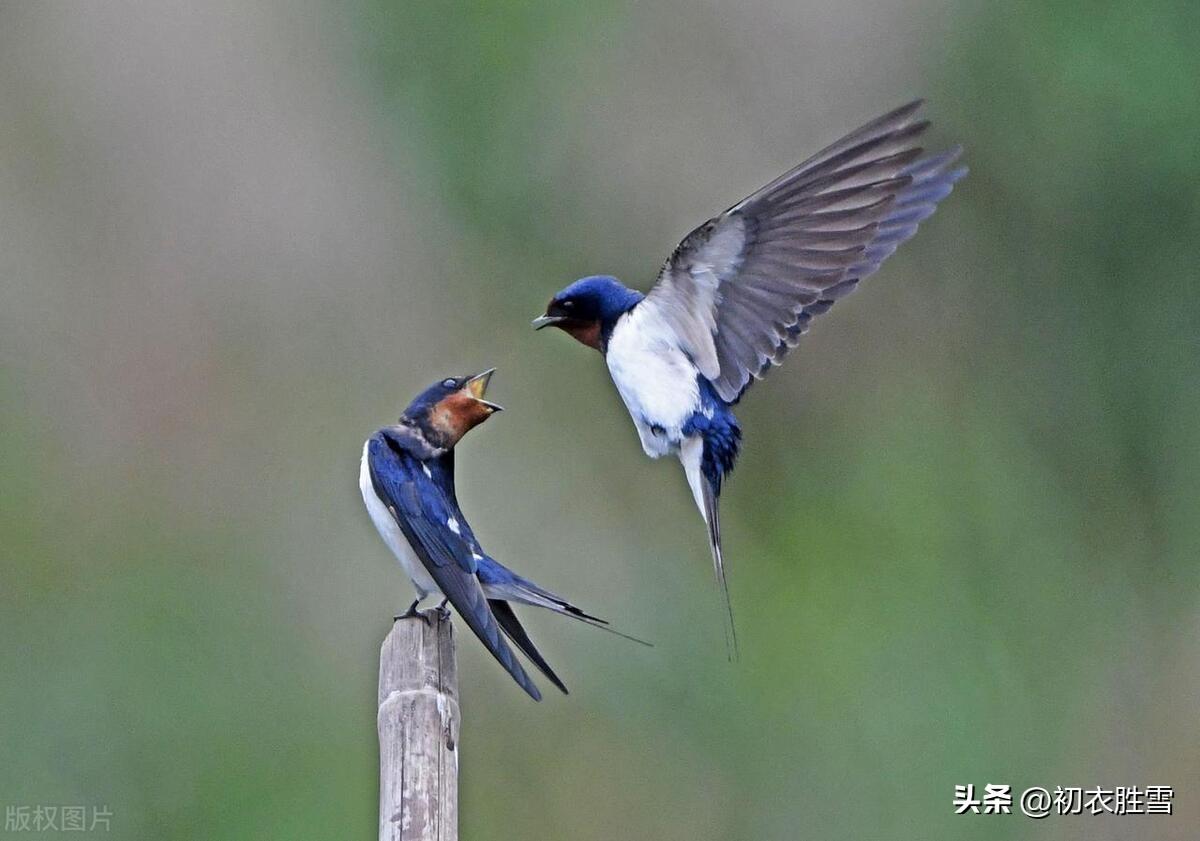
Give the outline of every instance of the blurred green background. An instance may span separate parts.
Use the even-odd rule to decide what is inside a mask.
[[[658,646],[651,650],[526,610],[528,628],[573,691],[535,705],[469,640],[462,645],[462,829],[464,839],[1193,839],[1200,822],[1200,339],[1200,154],[1200,6],[1161,0],[992,4],[927,0],[876,3],[362,2],[3,4],[0,27],[0,804],[107,804],[114,837],[156,839],[373,838],[376,818],[375,684],[378,645],[411,590],[366,518],[356,487],[361,442],[433,378],[498,365],[491,394],[509,410],[463,443],[459,497],[484,543],[499,559]],[[808,335],[790,361],[744,400],[745,454],[724,498],[726,548],[744,658],[728,664],[703,532],[676,464],[646,462],[600,360],[563,337],[528,330],[550,294],[576,277],[605,270],[644,288],[681,234],[842,133],[915,95],[929,96],[933,146],[962,142],[972,173],[913,242]],[[1175,786],[1175,817],[953,816],[954,784]]]

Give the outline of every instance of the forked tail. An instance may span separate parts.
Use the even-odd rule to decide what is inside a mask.
[[[502,588],[493,588],[496,592],[503,591],[506,598],[521,603],[546,609],[563,616],[574,619],[582,623],[646,647],[653,647],[652,643],[611,627],[607,620],[591,615],[559,596],[513,573],[513,582]]]
[[[493,601],[493,609],[497,600],[514,602],[542,608],[648,647],[652,647],[651,643],[612,628],[607,621],[587,613],[565,599],[510,570],[489,556],[484,556],[479,562],[477,574],[489,599]],[[514,614],[510,621],[506,615],[501,625],[510,637],[536,664],[540,656],[534,656],[518,641],[522,633],[514,631],[518,625]],[[561,689],[555,677],[546,675]],[[497,619],[501,617],[501,613],[496,613]],[[545,669],[538,663],[544,674]]]

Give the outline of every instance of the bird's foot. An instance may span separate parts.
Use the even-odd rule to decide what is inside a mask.
[[[403,619],[417,618],[429,625],[430,621],[428,616],[418,610],[418,606],[421,600],[418,598],[410,605],[406,612],[402,614],[398,614],[393,617],[394,622]]]
[[[445,621],[450,619],[451,613],[447,606],[448,602],[448,598],[444,598],[440,604],[436,608],[438,615],[440,621]]]

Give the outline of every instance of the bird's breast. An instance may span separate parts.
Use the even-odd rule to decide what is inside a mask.
[[[637,428],[646,454],[656,457],[677,451],[682,438],[682,426],[700,405],[696,367],[674,340],[674,334],[656,319],[640,315],[641,308],[635,308],[616,325],[611,336],[606,357],[611,376]]]

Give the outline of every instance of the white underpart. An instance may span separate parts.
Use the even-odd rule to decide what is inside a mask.
[[[696,367],[679,346],[677,335],[656,308],[639,305],[621,317],[614,328],[607,347],[606,360],[612,378],[636,426],[644,450],[652,459],[678,452],[684,439],[682,427],[700,405]],[[656,425],[663,431],[658,435],[651,429]]]
[[[360,491],[369,514],[378,532],[386,544],[396,557],[404,571],[410,579],[419,598],[432,594],[442,595],[440,590],[414,551],[385,504],[376,493],[371,479],[368,458],[370,440],[364,446],[360,468]]]

